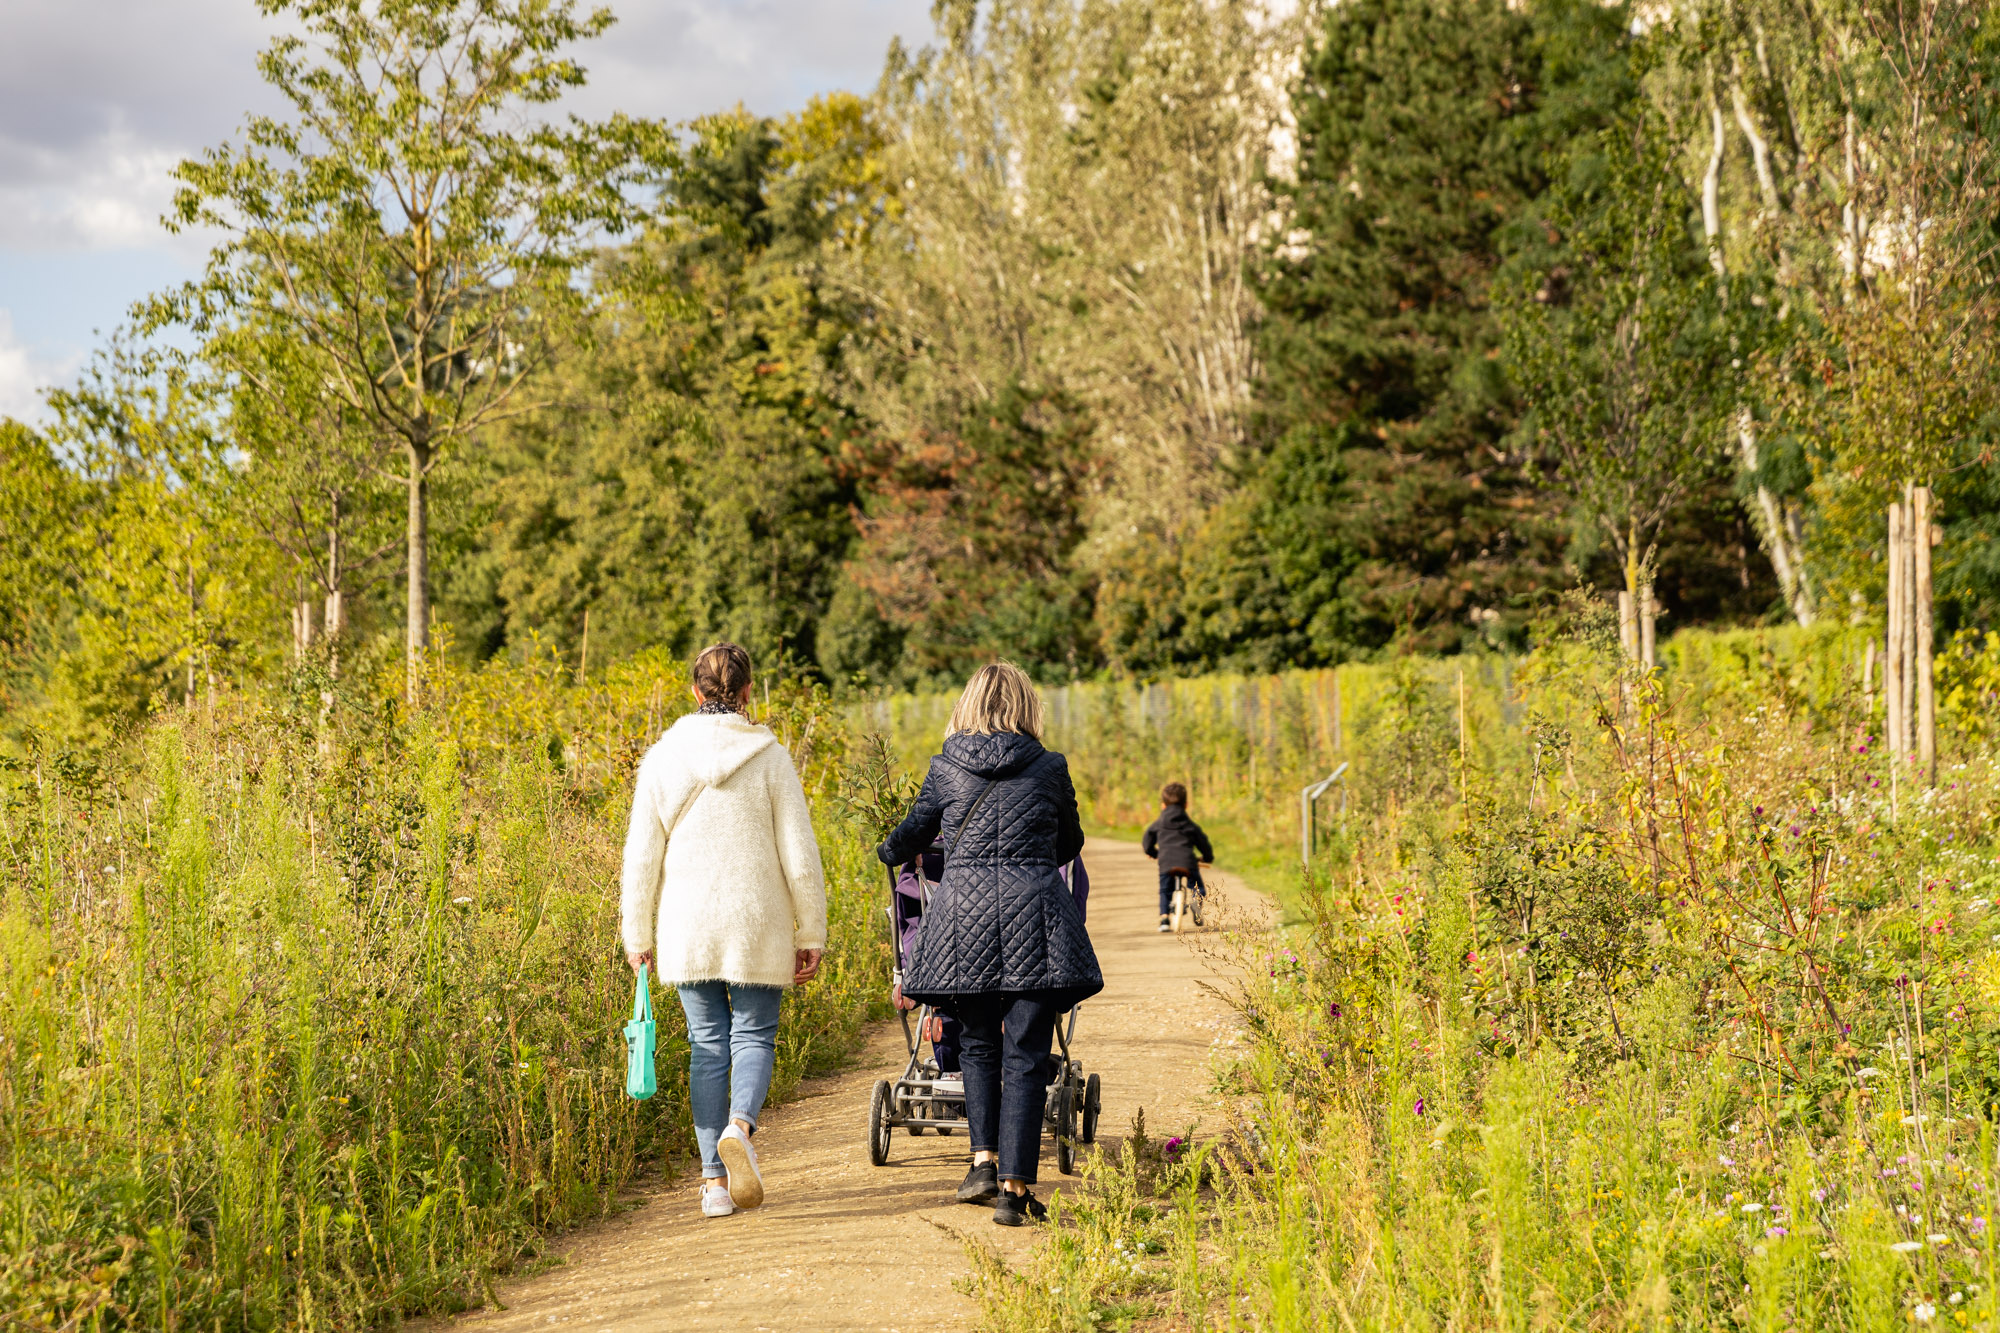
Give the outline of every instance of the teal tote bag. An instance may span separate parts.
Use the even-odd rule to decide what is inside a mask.
[[[653,1096],[657,1089],[655,1062],[656,1026],[652,1015],[647,967],[643,963],[638,970],[632,1020],[625,1025],[624,1032],[628,1053],[627,1092],[633,1099],[643,1101]]]

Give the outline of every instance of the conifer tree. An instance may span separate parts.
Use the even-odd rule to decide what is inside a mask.
[[[1331,8],[1293,96],[1299,131],[1298,178],[1279,187],[1290,212],[1257,276],[1268,314],[1262,332],[1264,466],[1244,502],[1261,509],[1307,506],[1313,522],[1261,521],[1274,546],[1267,561],[1234,562],[1236,583],[1304,563],[1344,571],[1331,595],[1340,605],[1293,606],[1280,588],[1236,587],[1234,600],[1270,609],[1241,633],[1299,635],[1302,625],[1318,625],[1296,648],[1321,659],[1395,640],[1440,649],[1514,619],[1537,593],[1563,581],[1558,498],[1533,486],[1526,457],[1507,440],[1517,411],[1496,358],[1500,334],[1488,294],[1509,257],[1540,243],[1535,219],[1553,149],[1598,125],[1636,90],[1625,57],[1626,8],[1550,0],[1517,7],[1497,0],[1351,0]],[[1317,488],[1293,484],[1300,475],[1324,478]]]

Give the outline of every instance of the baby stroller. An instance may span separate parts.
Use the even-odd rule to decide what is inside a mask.
[[[901,1078],[875,1083],[869,1113],[869,1156],[877,1166],[887,1163],[893,1130],[903,1128],[914,1137],[931,1131],[944,1136],[967,1128],[963,1081],[957,1075],[956,1023],[930,1005],[919,1005],[902,997],[901,979],[922,925],[922,915],[942,874],[943,850],[934,844],[921,858],[890,869],[889,917],[895,949],[894,997],[906,1040],[908,1061]],[[1045,1123],[1055,1139],[1056,1166],[1062,1174],[1076,1174],[1077,1146],[1094,1143],[1101,1104],[1101,1083],[1097,1073],[1085,1077],[1081,1062],[1071,1057],[1071,1042],[1080,1006],[1073,1006],[1057,1021],[1048,1077]],[[1061,871],[1082,914],[1087,902],[1089,881],[1080,856]]]

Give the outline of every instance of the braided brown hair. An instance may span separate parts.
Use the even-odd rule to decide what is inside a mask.
[[[736,643],[723,641],[704,649],[695,660],[691,673],[693,686],[704,705],[718,705],[733,711],[741,694],[752,680],[752,663],[748,652]]]

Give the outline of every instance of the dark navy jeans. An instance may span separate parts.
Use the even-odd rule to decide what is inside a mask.
[[[1032,1184],[1037,1178],[1048,1078],[1048,1060],[1059,1009],[1040,992],[1007,992],[954,998],[950,1012],[960,1021],[959,1052],[964,1078],[971,1150],[997,1152],[999,1179]]]

